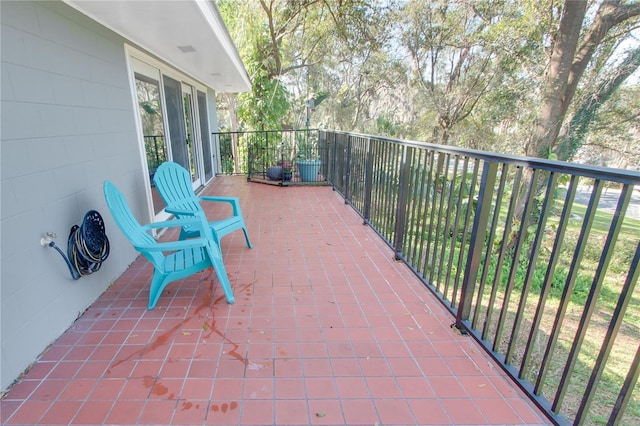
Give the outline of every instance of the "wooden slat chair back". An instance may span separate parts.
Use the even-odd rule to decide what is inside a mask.
[[[235,303],[234,295],[228,278],[219,247],[212,234],[205,217],[199,213],[180,219],[141,225],[136,219],[130,209],[122,193],[109,181],[105,181],[103,186],[105,199],[108,207],[114,220],[124,235],[132,244],[154,267],[154,271],[149,292],[148,310],[154,309],[163,290],[169,283],[192,275],[203,270],[213,267],[224,292],[228,303]],[[156,241],[149,233],[152,229],[157,229],[190,226],[196,228],[200,237],[183,241],[161,242]]]
[[[179,218],[192,215],[194,211],[204,213],[201,203],[202,201],[213,202],[223,202],[231,204],[233,215],[227,218],[209,222],[215,240],[220,244],[220,239],[231,232],[241,229],[243,230],[247,246],[252,248],[238,198],[225,196],[205,196],[199,197],[193,192],[190,173],[179,164],[172,162],[163,162],[156,171],[153,180],[156,187],[166,205],[165,211],[174,215]],[[184,226],[181,231],[180,240],[199,236],[194,226]]]

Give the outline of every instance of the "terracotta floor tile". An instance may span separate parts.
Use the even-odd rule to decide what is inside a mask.
[[[284,358],[280,359],[274,359],[274,375],[277,377],[303,377],[303,360],[295,358]]]
[[[311,424],[318,425],[344,425],[345,423],[340,402],[339,400],[331,399],[317,399],[308,401]]]
[[[101,425],[105,423],[105,420],[110,410],[113,405],[113,401],[109,400],[99,401],[93,401],[89,400],[84,403],[77,413],[73,420],[73,424],[84,425]]]
[[[368,399],[341,399],[341,404],[346,424],[361,425],[372,425],[380,422],[373,402],[373,400]]]
[[[274,395],[275,399],[306,399],[305,382],[302,377],[296,378],[283,378],[279,377],[274,381],[275,393]]]
[[[417,424],[422,425],[441,425],[452,424],[451,420],[445,410],[437,399],[409,399],[407,402],[416,420]]]
[[[23,403],[20,407],[16,409],[11,417],[6,420],[6,424],[22,424],[26,425],[33,424],[37,424],[40,418],[42,417],[52,404],[52,401],[29,400]],[[3,416],[3,422],[5,422],[4,415]]]
[[[275,403],[275,424],[280,425],[295,425],[308,424],[310,420],[307,402],[303,400],[276,400]]]
[[[335,399],[337,395],[334,379],[333,377],[309,377],[305,379],[306,396],[310,399]]]
[[[278,424],[274,422],[274,402],[270,400],[244,400],[241,405],[241,415],[240,419],[242,425],[267,425]]]
[[[39,385],[41,381],[35,380],[21,380],[12,386],[12,388],[8,391],[3,400],[23,400],[28,398],[31,394]]]
[[[394,425],[405,424],[415,424],[416,422],[410,409],[405,400],[399,399],[375,399],[374,403],[380,419],[381,424],[390,424]]]
[[[303,360],[304,376],[307,377],[327,377],[332,375],[331,366],[329,360],[324,358],[312,358]]]
[[[376,358],[369,357],[358,359],[361,369],[362,373],[367,377],[374,376],[387,377],[391,375],[391,371],[385,358]]]
[[[371,394],[374,399],[379,398],[401,398],[402,396],[401,391],[393,377],[367,377],[366,380],[368,388]]]
[[[536,410],[531,402],[518,398],[507,399],[507,400],[524,423],[530,425],[546,424],[547,422]]]
[[[180,396],[181,399],[192,400],[209,400],[211,397],[214,384],[214,380],[211,378],[188,378],[184,381]]]
[[[70,423],[75,416],[82,404],[82,401],[63,401],[59,400],[54,402],[44,415],[40,420],[40,423],[45,424],[61,424]]]
[[[472,400],[464,399],[441,399],[440,402],[451,420],[453,424],[490,424],[473,402]]]
[[[475,398],[474,402],[478,409],[484,416],[487,420],[493,424],[516,424],[523,423],[523,421],[510,404],[501,398],[489,398],[491,399]]]
[[[422,374],[421,368],[418,366],[413,358],[402,358],[395,357],[387,359],[389,364],[392,372],[394,376],[398,377],[402,376],[406,377],[410,377],[421,376]]]
[[[178,402],[175,400],[148,400],[145,405],[137,421],[138,424],[143,425],[166,425],[170,424]]]
[[[108,380],[101,380],[94,388],[90,395],[91,400],[109,400],[114,401],[119,395],[122,389],[128,380],[124,379],[110,379]]]
[[[208,414],[209,406],[209,400],[179,400],[173,415],[172,424],[183,425],[197,425],[204,424],[206,418]]]
[[[445,399],[448,398],[466,398],[468,395],[455,377],[439,376],[441,377],[429,377],[428,380],[437,398]]]
[[[56,399],[60,394],[67,384],[67,381],[58,379],[59,380],[49,380],[41,382],[40,384],[33,392],[30,396],[30,399],[35,400],[47,400],[52,401]]]
[[[362,399],[369,398],[371,395],[368,389],[367,380],[363,377],[336,377],[335,380],[339,397],[343,399],[350,398]]]
[[[84,401],[99,381],[98,379],[74,379],[76,380],[69,381],[67,385],[64,389],[59,396],[59,399],[64,400],[75,400]]]
[[[239,403],[235,401],[230,402],[214,403],[210,404],[209,410],[207,414],[206,424],[228,425],[233,424],[239,424],[240,418],[240,407]]]
[[[420,377],[396,377],[396,380],[405,398],[409,399],[416,398],[422,399],[433,398],[435,397],[434,391],[429,384],[427,379]]]
[[[274,378],[246,378],[244,381],[244,399],[267,399],[272,400],[274,393]]]

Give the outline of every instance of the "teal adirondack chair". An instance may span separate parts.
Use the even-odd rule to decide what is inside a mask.
[[[208,268],[213,267],[225,294],[228,303],[234,303],[235,300],[222,258],[221,253],[203,214],[197,213],[187,218],[154,223],[142,226],[132,214],[122,193],[109,181],[105,181],[103,189],[107,205],[117,225],[138,252],[144,255],[154,266],[154,271],[149,292],[148,310],[154,308],[164,288],[173,281],[184,278]],[[189,226],[198,230],[198,238],[181,241],[165,242],[158,242],[148,233],[152,229],[178,227]]]
[[[236,230],[243,229],[247,247],[252,248],[240,206],[238,197],[214,196],[207,196],[197,197],[193,190],[190,173],[179,164],[172,162],[164,162],[159,166],[154,175],[153,181],[166,205],[165,211],[179,218],[191,215],[195,212],[204,212],[200,201],[223,202],[231,204],[233,212],[233,216],[220,220],[210,221],[209,223],[215,239],[219,245],[222,237]],[[183,226],[180,235],[181,240],[199,236],[198,232],[195,226]]]

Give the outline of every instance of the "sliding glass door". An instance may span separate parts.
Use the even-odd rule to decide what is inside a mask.
[[[196,189],[214,177],[211,141],[209,134],[208,113],[206,93],[195,82],[191,82],[173,71],[165,71],[161,65],[152,60],[132,56],[131,61],[134,77],[139,119],[143,138],[145,166],[147,170],[149,191],[153,214],[158,218],[167,217],[163,212],[165,206],[153,185],[153,175],[160,164],[165,161],[172,161],[181,165],[190,172],[193,188]]]

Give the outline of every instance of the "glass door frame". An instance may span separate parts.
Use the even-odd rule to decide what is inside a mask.
[[[181,86],[182,90],[182,97],[185,104],[185,129],[191,134],[192,142],[192,146],[189,146],[188,152],[190,165],[194,170],[189,172],[194,172],[196,177],[192,176],[192,183],[194,190],[203,185],[204,180],[202,177],[204,174],[202,147],[203,142],[198,124],[200,115],[195,101],[197,92],[195,87],[183,81]],[[189,105],[186,104],[188,99]],[[191,115],[188,117],[188,112]]]
[[[135,80],[135,73],[142,74],[159,82],[160,88],[160,97],[163,123],[165,131],[166,150],[168,159],[173,159],[164,88],[164,75],[181,83],[181,91],[183,98],[186,93],[190,94],[192,115],[191,123],[191,133],[193,137],[196,156],[197,160],[194,165],[199,178],[193,182],[194,190],[207,183],[204,170],[203,143],[211,143],[211,151],[215,148],[211,142],[211,138],[202,138],[200,134],[200,113],[205,114],[204,119],[209,120],[209,105],[208,98],[206,105],[207,111],[199,111],[199,106],[197,100],[198,91],[208,93],[207,87],[132,46],[125,44],[126,61],[130,80],[135,116],[136,128],[138,135],[141,164],[142,170],[148,170],[145,148],[142,122],[139,114]],[[160,221],[168,219],[171,215],[162,210],[156,215],[154,211],[150,177],[148,173],[143,173],[144,177],[149,220]]]

